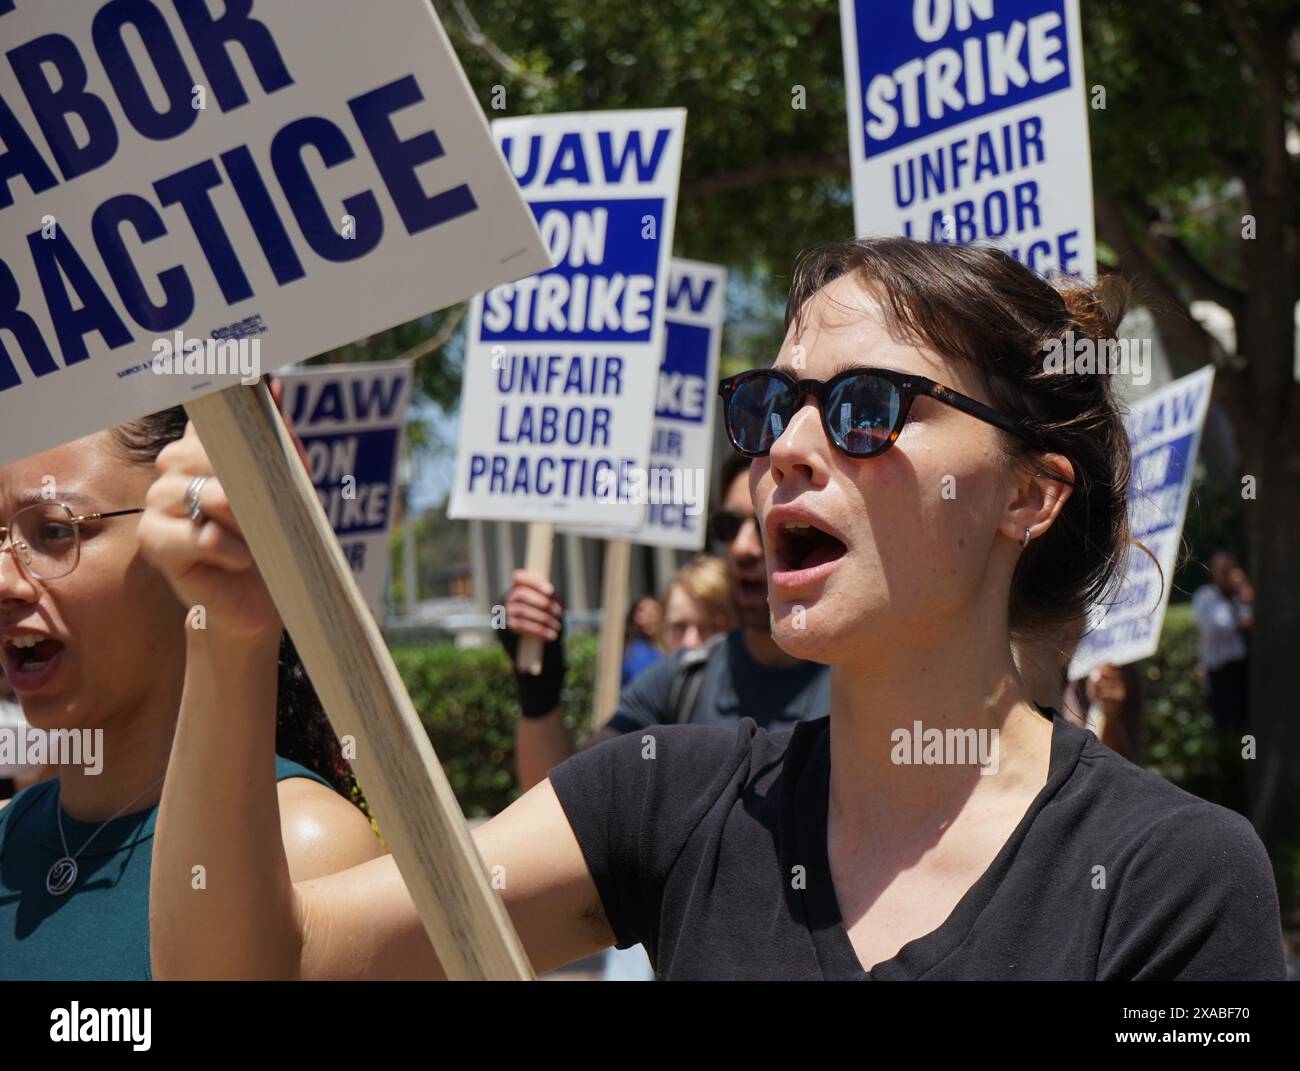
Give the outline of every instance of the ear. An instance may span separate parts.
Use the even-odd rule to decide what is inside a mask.
[[[1073,490],[1070,482],[1074,476],[1073,465],[1064,455],[1057,453],[1034,454],[1026,463],[1012,466],[1013,480],[1011,495],[1000,525],[1000,531],[1017,544],[1023,544],[1027,528],[1031,540],[1040,537],[1051,527]]]

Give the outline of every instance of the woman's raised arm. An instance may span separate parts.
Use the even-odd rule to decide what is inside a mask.
[[[297,886],[291,882],[283,847],[273,761],[277,654],[281,623],[193,427],[158,457],[159,477],[151,489],[140,528],[141,550],[169,579],[186,607],[203,606],[203,628],[189,628],[184,692],[155,834],[150,902],[151,954],[155,978],[440,978],[443,974],[391,855]],[[503,899],[536,971],[543,972],[606,947],[614,941],[580,847],[547,780],[475,832],[475,841],[488,867],[504,866]],[[195,475],[209,475],[199,495],[205,521],[197,525],[186,517],[185,493]]]

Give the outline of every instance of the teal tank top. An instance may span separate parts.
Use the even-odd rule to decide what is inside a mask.
[[[0,980],[149,980],[151,976],[148,917],[152,843],[157,806],[110,821],[77,859],[79,873],[75,886],[63,896],[52,896],[45,887],[49,868],[64,854],[57,824],[57,780],[44,781],[21,791],[0,812]],[[90,838],[99,824],[74,820],[64,816],[62,828],[73,853]],[[301,776],[328,785],[324,779],[299,764],[276,755],[276,782]]]

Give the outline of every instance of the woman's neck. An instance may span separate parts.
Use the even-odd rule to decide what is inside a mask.
[[[134,707],[130,714],[120,713],[104,719],[101,732],[94,730],[98,737],[98,762],[95,767],[65,765],[57,767],[61,810],[76,821],[105,822],[120,810],[125,814],[139,812],[157,804],[162,792],[161,778],[166,770],[179,707],[179,692],[174,695],[154,695]]]
[[[902,824],[949,812],[976,791],[1040,789],[1046,778],[1053,725],[1036,709],[1012,659],[1005,627],[974,629],[966,622],[951,627],[946,636],[922,648],[897,642],[873,652],[856,652],[854,657],[831,667],[831,802],[838,812]]]

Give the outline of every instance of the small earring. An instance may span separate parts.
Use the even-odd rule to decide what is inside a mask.
[[[1022,549],[1027,547],[1030,540],[1030,530],[1027,526],[1024,530],[1024,538],[1022,544]]]

